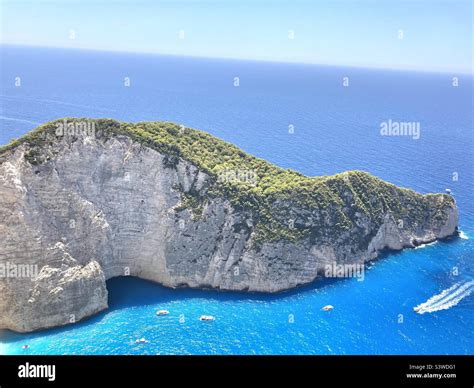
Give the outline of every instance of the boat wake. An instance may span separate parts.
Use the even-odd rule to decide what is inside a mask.
[[[0,120],[13,121],[18,122],[22,122],[36,125],[40,125],[41,123],[29,120],[16,118],[8,117],[4,116],[0,116]]]
[[[78,108],[93,109],[101,111],[115,112],[115,110],[101,107],[84,105],[72,103],[61,101],[49,99],[35,98],[20,97],[16,97],[5,95],[0,95],[0,98],[6,99],[19,100],[29,101],[50,104],[55,104],[73,107]],[[24,120],[19,120],[22,121]]]
[[[474,280],[464,282],[454,284],[454,285],[438,294],[430,298],[425,302],[415,307],[414,306],[414,311],[420,314],[429,313],[441,310],[445,310],[450,308],[456,305],[463,299],[471,294],[474,289]]]

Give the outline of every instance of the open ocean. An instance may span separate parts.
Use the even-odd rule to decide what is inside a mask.
[[[0,331],[0,354],[474,354],[474,184],[473,75],[445,74],[277,63],[26,47],[1,46],[0,144],[5,144],[47,121],[64,117],[106,117],[126,121],[172,121],[209,132],[279,166],[296,170],[308,175],[332,174],[353,169],[365,170],[387,181],[425,193],[452,190],[459,206],[461,237],[387,255],[370,264],[363,282],[352,279],[321,281],[299,289],[272,295],[237,293],[183,289],[173,290],[139,279],[119,278],[109,281],[110,309],[75,325],[23,335]],[[420,139],[406,136],[380,136],[380,124],[389,120],[420,123]],[[214,322],[201,322],[198,318],[203,314],[216,316]],[[157,309],[169,309],[170,315],[159,317],[154,315]],[[324,313],[320,308],[329,303],[336,308]],[[425,314],[414,313],[413,308],[421,304]],[[150,342],[136,345],[135,340],[143,337]],[[125,77],[130,79],[130,87],[123,86]],[[343,77],[348,77],[349,86],[343,86]],[[234,87],[235,77],[239,78],[240,86]],[[458,77],[458,86],[453,86],[453,77]]]

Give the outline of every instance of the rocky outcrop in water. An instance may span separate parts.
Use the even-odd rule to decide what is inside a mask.
[[[398,188],[363,172],[355,171],[328,177],[309,178],[250,156],[233,146],[202,132],[167,123],[122,124],[112,120],[95,120],[91,131],[79,118],[47,124],[0,150],[0,276],[0,327],[23,332],[72,323],[107,308],[106,280],[116,276],[129,275],[151,280],[168,287],[186,287],[275,292],[311,282],[324,273],[325,265],[360,263],[373,259],[384,249],[401,249],[453,235],[457,231],[458,215],[453,197],[443,194],[420,195],[410,190]]]

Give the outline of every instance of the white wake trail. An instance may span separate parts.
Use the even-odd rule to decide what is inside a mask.
[[[422,314],[428,312],[433,312],[441,310],[445,310],[450,308],[456,305],[463,299],[471,294],[474,289],[474,281],[469,281],[462,284],[457,283],[449,288],[434,296],[430,298],[425,302],[415,307],[414,309],[417,313]]]
[[[456,290],[442,299],[430,305],[430,308],[435,308],[441,304],[445,304],[450,301],[456,298],[460,295],[465,295],[463,297],[468,296],[463,294],[467,291],[474,285],[474,282],[467,282],[461,286]]]
[[[3,120],[12,121],[21,122],[30,123],[36,125],[40,125],[40,123],[38,122],[33,121],[24,119],[15,118],[4,116],[0,116],[0,119]]]
[[[459,283],[456,283],[456,284],[436,295],[430,298],[425,302],[415,307],[415,311],[422,307],[423,306],[427,306],[433,304],[438,301],[442,299],[447,295],[454,290],[459,287]]]

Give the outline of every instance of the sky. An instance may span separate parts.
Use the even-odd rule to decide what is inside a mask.
[[[472,73],[473,31],[473,0],[173,0],[51,0],[0,0],[1,22],[1,43],[11,44],[154,53],[179,55],[311,63],[336,65]]]

